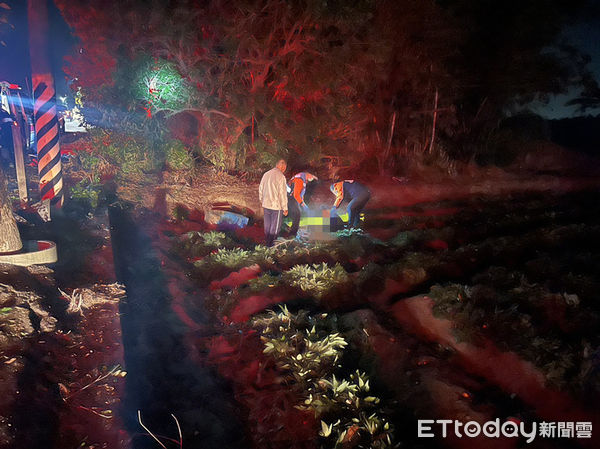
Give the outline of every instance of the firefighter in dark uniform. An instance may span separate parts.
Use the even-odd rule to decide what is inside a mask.
[[[348,222],[347,226],[350,228],[357,228],[360,224],[360,215],[362,211],[371,197],[371,193],[367,187],[360,183],[353,180],[345,180],[339,182],[333,183],[330,188],[331,191],[336,197],[334,204],[334,208],[338,208],[344,199],[348,199],[349,201],[347,208],[348,212]]]
[[[301,215],[303,210],[309,209],[304,200],[307,184],[312,181],[319,180],[316,176],[307,172],[300,172],[293,176],[289,182],[288,206],[289,216],[292,221],[290,232],[290,236],[296,236],[299,226]]]

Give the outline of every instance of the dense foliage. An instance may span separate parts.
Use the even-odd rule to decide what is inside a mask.
[[[202,294],[190,298],[190,307],[216,317],[225,334],[218,334],[213,362],[235,385],[237,398],[249,409],[246,421],[256,447],[305,447],[307,441],[319,447],[387,447],[390,443],[410,447],[415,426],[409,417],[445,416],[493,416],[524,421],[554,412],[554,397],[564,397],[583,410],[594,410],[599,396],[600,346],[597,329],[600,322],[599,285],[600,231],[595,194],[581,193],[560,197],[541,195],[513,196],[511,200],[478,198],[402,207],[392,221],[389,209],[371,209],[364,228],[370,233],[386,230],[379,240],[364,232],[339,231],[333,240],[322,242],[283,241],[270,249],[243,238],[244,232],[190,232],[174,238],[173,253],[187,258],[190,278],[197,282]],[[490,415],[477,415],[486,409]]]
[[[378,408],[381,399],[371,394],[368,376],[358,370],[345,378],[338,379],[335,374],[339,369],[343,351],[348,344],[342,335],[332,331],[332,323],[326,314],[312,316],[303,311],[293,315],[284,305],[278,313],[270,311],[267,315],[254,318],[252,324],[261,334],[261,339],[264,343],[264,353],[274,358],[279,369],[285,374],[284,382],[297,392],[302,402],[295,408],[312,412],[322,425],[319,435],[325,440],[321,447],[345,447],[349,445],[359,448],[381,449],[392,447],[392,427]]]
[[[67,59],[66,71],[83,93],[87,107],[98,112],[95,117],[88,113],[92,124],[111,127],[157,122],[159,127],[169,126],[188,146],[222,169],[258,169],[281,154],[304,164],[328,155],[340,166],[372,161],[363,168],[381,171],[399,169],[407,157],[450,153],[457,157],[469,157],[479,151],[498,149],[487,145],[501,116],[517,103],[565,90],[572,84],[587,80],[584,61],[573,48],[556,43],[562,25],[575,18],[582,1],[549,5],[534,0],[511,8],[502,3],[466,0],[442,1],[380,1],[340,2],[263,0],[195,2],[191,0],[143,2],[139,0],[99,2],[57,0],[57,4],[80,41],[79,50]]]
[[[159,172],[164,166],[177,170],[192,170],[194,163],[193,158],[181,142],[173,139],[148,139],[141,135],[130,134],[109,129],[95,128],[90,130],[86,138],[78,140],[62,149],[72,154],[72,159],[67,165],[74,182],[70,189],[70,196],[77,199],[88,200],[93,208],[97,205],[102,186],[106,181],[113,180],[119,183],[129,180],[139,181]]]

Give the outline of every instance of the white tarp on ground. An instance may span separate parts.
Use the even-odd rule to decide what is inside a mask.
[[[81,124],[78,120],[67,117],[65,117],[65,132],[69,133],[72,132],[88,132],[85,128],[81,126]]]

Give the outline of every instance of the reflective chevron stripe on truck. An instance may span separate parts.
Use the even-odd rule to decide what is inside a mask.
[[[33,77],[34,95],[34,108],[35,126],[37,141],[38,169],[40,180],[40,186],[41,200],[51,200],[53,204],[61,206],[64,200],[61,162],[55,94],[51,76],[37,75]]]

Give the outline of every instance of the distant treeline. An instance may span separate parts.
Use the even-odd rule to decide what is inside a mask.
[[[558,120],[549,120],[548,123],[551,140],[555,143],[565,147],[582,151],[587,153],[596,155],[600,154],[600,116],[586,116],[584,117],[567,118]]]

